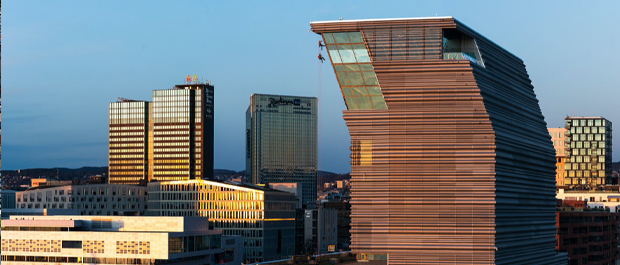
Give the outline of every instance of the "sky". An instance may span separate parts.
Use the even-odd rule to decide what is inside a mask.
[[[620,114],[616,103],[620,97],[620,61],[617,54],[620,43],[617,16],[619,1],[292,1],[5,1],[3,6],[2,77],[3,95],[2,169],[107,166],[107,105],[118,97],[151,101],[152,89],[167,89],[183,82],[188,74],[211,80],[215,88],[215,168],[237,170],[245,169],[245,113],[251,93],[295,95],[319,97],[319,169],[340,173],[349,172],[350,139],[342,115],[345,105],[329,62],[322,64],[316,59],[318,35],[308,31],[310,21],[386,18],[452,16],[519,57],[525,62],[548,127],[564,127],[564,116],[602,116],[620,126]],[[620,153],[620,142],[613,146],[613,153]],[[614,131],[614,139],[619,139],[619,128]]]

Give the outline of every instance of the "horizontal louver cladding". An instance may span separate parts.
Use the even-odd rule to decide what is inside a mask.
[[[362,257],[387,253],[389,264],[566,264],[566,258],[554,252],[553,209],[548,206],[553,203],[553,170],[547,182],[548,168],[554,166],[552,155],[550,164],[545,157],[548,149],[552,150],[542,115],[522,60],[467,28],[463,32],[475,41],[486,66],[462,57],[442,60],[443,30],[464,27],[452,18],[370,21],[311,23],[312,30],[317,33],[361,31],[368,48],[374,70],[388,109],[383,111],[367,110],[344,110],[344,118],[351,134],[352,228],[352,251]],[[502,108],[502,104],[508,106],[521,105],[521,107]],[[519,133],[528,133],[522,138]]]

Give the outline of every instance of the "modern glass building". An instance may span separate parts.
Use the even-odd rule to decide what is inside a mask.
[[[225,183],[205,180],[187,180],[180,181],[152,182],[148,184],[148,206],[147,214],[153,216],[189,216],[208,217],[211,229],[221,229],[223,235],[234,236],[243,236],[245,250],[244,255],[245,264],[286,258],[292,256],[295,250],[295,214],[296,198],[294,194],[271,189],[255,185],[229,182]]]
[[[109,154],[108,158],[109,174],[109,182],[115,184],[139,184],[141,180],[148,179],[148,163],[149,153],[148,149],[149,137],[149,117],[150,103],[143,101],[136,101],[119,98],[118,102],[109,103]]]
[[[452,17],[389,19],[310,22],[312,31],[322,36],[347,108],[343,113],[351,138],[351,249],[359,259],[382,264],[567,264],[566,255],[555,251],[555,153],[532,85],[522,60]]]
[[[177,85],[173,89],[153,91],[153,115],[152,119],[153,147],[153,157],[152,178],[161,181],[196,179],[212,179],[213,175],[213,92],[213,86],[206,84],[189,84],[185,85]]]
[[[612,174],[612,123],[601,117],[566,117],[565,120],[565,149],[568,159],[565,163],[565,185],[569,186],[569,189],[602,189],[607,184],[618,184],[613,182],[611,178]]]
[[[110,103],[109,110],[109,182],[117,184],[138,184],[142,181],[156,180],[161,181],[197,179],[206,178],[210,180],[213,176],[213,119],[214,115],[213,100],[214,87],[209,84],[186,84],[176,86],[172,89],[162,90],[153,90],[153,102],[136,101],[119,98],[119,102]]]
[[[246,113],[246,175],[254,184],[277,183],[298,183],[302,188],[302,205],[306,208],[314,208],[317,196],[317,99],[313,97],[285,96],[276,95],[253,94],[250,98],[250,104]]]

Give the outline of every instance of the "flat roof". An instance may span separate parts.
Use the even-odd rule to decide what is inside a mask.
[[[65,220],[38,220],[31,217],[23,217],[20,219],[7,219],[2,221],[2,226],[5,227],[70,227],[72,228],[81,226],[81,220],[71,220],[73,219]]]
[[[284,95],[268,94],[257,93],[253,93],[252,92],[251,97],[256,96],[265,96],[282,97],[300,98],[313,99],[317,99],[317,97],[305,96],[288,95]]]
[[[590,116],[591,117],[585,116],[581,117],[579,116],[575,116],[571,117],[569,116],[565,118],[568,119],[605,119],[605,118],[600,116],[596,117]]]
[[[445,19],[454,18],[451,16],[443,16],[441,17],[437,16],[435,17],[420,17],[400,18],[395,18],[375,19],[364,19],[344,20],[340,20],[320,21],[311,21],[310,24],[317,23],[331,23],[350,22],[361,22],[382,21],[388,21],[409,20],[414,20],[435,19]]]

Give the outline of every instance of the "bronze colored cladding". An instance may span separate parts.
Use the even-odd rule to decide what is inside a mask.
[[[371,55],[372,63],[388,109],[343,111],[352,141],[351,167],[352,197],[351,250],[358,254],[388,253],[388,264],[563,264],[567,259],[554,253],[554,168],[553,151],[542,115],[523,64],[520,60],[462,25],[462,31],[479,41],[484,59],[490,63],[485,68],[465,60],[441,60],[442,28],[457,28],[457,21],[450,18],[427,19],[320,23],[310,24],[315,33],[330,32],[361,31]],[[410,33],[425,40],[408,39]]]

